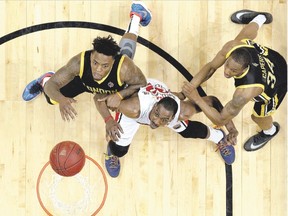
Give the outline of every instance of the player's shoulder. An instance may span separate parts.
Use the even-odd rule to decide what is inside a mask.
[[[118,63],[118,65],[121,64],[121,69],[120,69],[122,74],[125,74],[131,72],[129,71],[133,72],[135,67],[135,64],[132,59],[131,60],[128,56],[124,55],[121,55],[120,59]],[[114,63],[115,65],[115,62]]]
[[[80,64],[81,58],[81,57],[84,53],[86,51],[82,52],[81,52],[71,57],[69,61],[68,60],[68,64],[72,65],[79,64]]]
[[[120,58],[120,62],[122,58],[122,65],[129,65],[127,66],[131,65],[135,65],[134,61],[126,55],[121,55]]]
[[[246,41],[232,40],[230,41],[229,41],[226,43],[224,45],[220,51],[219,53],[226,58],[228,54],[232,52],[231,51],[236,49],[237,47],[241,47],[243,45],[248,44],[244,42]]]
[[[64,67],[61,68],[60,71],[66,71],[68,74],[68,72],[75,75],[75,76],[79,74],[82,53],[79,53],[71,57]]]
[[[237,46],[245,44],[243,41],[235,40],[231,40],[226,43],[224,45],[222,49],[228,52],[228,51]]]

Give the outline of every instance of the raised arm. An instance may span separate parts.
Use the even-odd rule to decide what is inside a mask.
[[[121,82],[127,84],[128,87],[114,94],[110,95],[102,95],[104,96],[95,95],[94,100],[96,106],[99,112],[103,118],[106,124],[106,131],[113,141],[117,141],[119,136],[121,136],[119,132],[122,132],[122,128],[114,119],[110,117],[111,115],[108,109],[114,110],[119,109],[120,104],[123,99],[129,97],[139,90],[141,87],[145,86],[147,81],[145,77],[141,71],[134,63],[130,58],[126,57],[123,62],[120,73],[120,78]]]
[[[72,107],[72,103],[76,102],[73,98],[69,98],[64,96],[60,91],[60,89],[74,79],[74,77],[79,75],[80,65],[80,54],[78,54],[70,59],[67,64],[59,69],[46,83],[44,87],[44,92],[53,100],[59,103],[59,107],[61,115],[63,120],[67,120],[74,119],[77,114],[76,110]]]
[[[123,98],[130,96],[136,92],[142,87],[144,87],[147,83],[147,81],[144,75],[138,66],[136,66],[132,60],[130,58],[126,57],[122,65],[120,76],[121,81],[127,84],[129,86],[128,87],[120,91],[121,94]]]
[[[93,97],[95,105],[98,111],[102,117],[105,123],[106,133],[113,141],[118,141],[118,138],[121,137],[120,131],[122,134],[123,132],[122,128],[112,116],[107,106],[105,101],[100,101],[98,100],[108,96],[105,94],[95,94],[94,99]]]
[[[58,102],[65,99],[66,98],[60,91],[60,89],[71,81],[77,76],[79,75],[80,67],[80,54],[78,54],[70,59],[67,64],[62,67],[58,70],[56,72],[46,83],[44,87],[44,90],[47,95],[52,99]]]
[[[129,97],[139,90],[139,89],[147,84],[147,80],[142,72],[134,63],[129,57],[125,57],[125,58],[122,65],[120,73],[120,78],[121,82],[127,84],[127,87],[124,89],[115,94],[110,95],[105,98],[106,103],[109,108],[113,109],[117,109],[122,99]]]
[[[190,82],[196,87],[200,86],[203,82],[207,81],[216,71],[219,68],[225,63],[227,50],[231,46],[229,42],[228,43],[223,46],[223,47],[217,54],[213,59],[213,60],[204,65],[200,70],[193,78]],[[186,96],[187,98],[187,95]]]
[[[234,40],[230,41],[223,46],[223,47],[217,54],[212,61],[203,66],[200,70],[191,81],[192,84],[197,87],[207,80],[213,75],[216,70],[224,64],[226,59],[226,55],[231,48],[236,45],[241,43],[241,40],[245,39],[249,39],[254,40],[256,37],[258,33],[260,22],[261,24],[261,19],[266,19],[265,16],[261,17],[259,16],[243,28],[235,38]]]
[[[121,102],[118,108],[118,111],[122,113],[126,116],[130,118],[138,118],[140,114],[140,102],[138,96],[134,96],[134,97],[129,98],[121,101]]]
[[[238,130],[236,128],[232,120],[232,119],[226,123],[225,126],[228,132],[227,139],[228,143],[233,144],[231,145],[236,145],[237,143]],[[205,96],[207,97],[203,97],[204,101],[206,101],[206,102],[209,106],[215,108],[220,114],[223,109],[224,108],[222,104],[218,98],[214,96]]]
[[[258,87],[254,87],[241,89],[241,88],[238,89],[234,92],[232,100],[227,103],[224,107],[221,112],[219,112],[215,109],[211,107],[201,98],[196,89],[191,83],[185,83],[182,90],[189,99],[195,102],[201,109],[210,120],[215,124],[219,126],[221,126],[225,125],[236,116],[238,115],[238,114],[244,106],[249,101],[254,97],[258,95],[263,91],[262,88]]]

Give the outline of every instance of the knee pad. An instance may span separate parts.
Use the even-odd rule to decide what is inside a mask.
[[[128,152],[129,148],[130,145],[126,146],[122,146],[118,145],[114,142],[111,139],[108,144],[111,152],[112,154],[118,157],[122,157]]]
[[[122,38],[119,44],[119,45],[121,49],[120,48],[120,53],[123,54],[127,55],[129,58],[133,59],[135,54],[136,46],[136,41],[130,39],[124,38],[123,40]]]
[[[179,133],[182,137],[187,138],[195,138],[206,139],[208,134],[208,127],[204,124],[200,122],[196,121],[190,121],[189,119],[188,124],[185,130]]]

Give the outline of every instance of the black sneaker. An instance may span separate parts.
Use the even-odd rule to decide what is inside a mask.
[[[272,135],[267,135],[262,132],[264,131],[262,131],[255,135],[249,138],[244,145],[244,149],[247,151],[255,151],[265,146],[265,144],[269,141],[275,136],[276,136],[280,129],[280,125],[276,122],[273,122],[276,128],[276,132]]]
[[[266,20],[264,24],[268,24],[272,22],[273,20],[272,14],[265,12],[258,12],[250,10],[244,9],[245,10],[241,10],[237,11],[231,15],[231,21],[238,24],[247,24],[251,22],[256,16],[261,14],[265,16],[266,18]],[[237,13],[238,14],[240,13],[245,13],[242,15],[237,17]]]

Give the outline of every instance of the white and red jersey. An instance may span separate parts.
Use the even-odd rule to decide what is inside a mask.
[[[140,103],[140,114],[138,118],[130,118],[119,112],[116,119],[121,126],[124,132],[116,143],[117,145],[124,146],[128,146],[131,142],[136,133],[139,128],[140,124],[150,125],[149,115],[153,107],[158,101],[164,97],[169,97],[174,98],[178,105],[178,109],[176,113],[174,119],[166,126],[177,132],[184,131],[187,125],[184,121],[178,121],[179,116],[180,112],[180,102],[179,98],[172,94],[167,86],[163,83],[157,80],[152,79],[148,79],[148,84],[144,87],[139,90],[138,95]]]
[[[173,120],[167,126],[171,124],[173,124],[178,121],[179,116],[180,112],[180,102],[179,98],[172,94],[168,87],[163,83],[157,80],[153,79],[148,79],[147,82],[148,84],[144,87],[140,88],[139,93],[138,91],[138,96],[140,103],[140,114],[136,121],[141,124],[146,124],[150,125],[149,113],[150,113],[154,105],[160,100],[165,97],[170,97],[174,99],[177,103],[178,105],[178,109]]]

